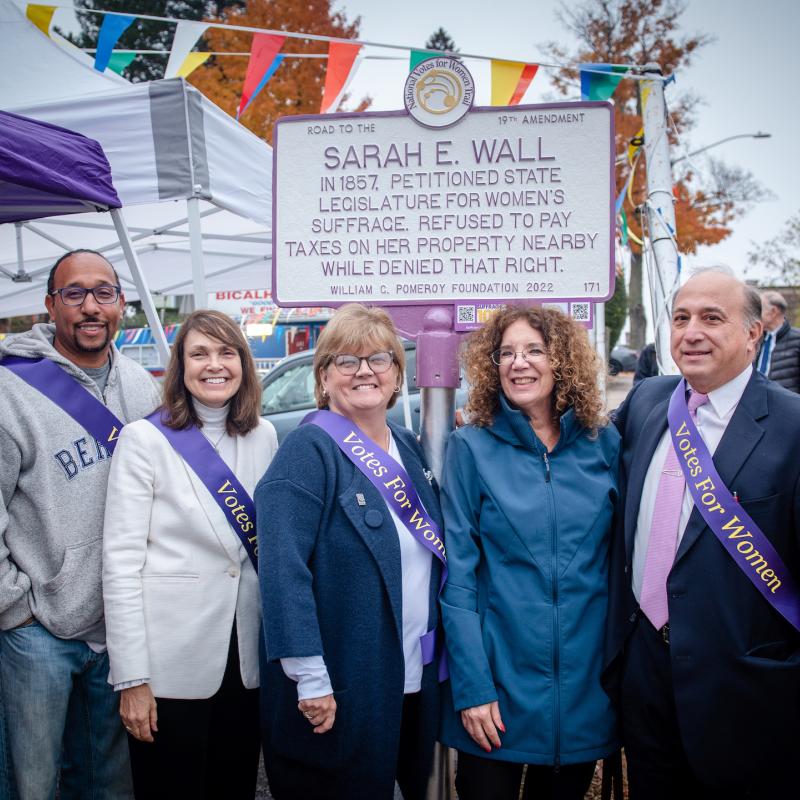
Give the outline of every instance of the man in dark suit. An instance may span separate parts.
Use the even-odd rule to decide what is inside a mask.
[[[680,469],[670,469],[667,408],[679,376],[663,376],[638,383],[614,418],[623,438],[621,479],[626,501],[613,540],[607,662],[604,677],[606,688],[619,699],[631,800],[796,797],[800,791],[800,766],[797,761],[800,726],[800,634],[761,594],[704,521],[683,481],[670,508],[663,486],[684,478]],[[759,294],[723,270],[713,269],[692,276],[678,292],[673,302],[671,354],[692,392],[686,403],[722,481],[767,537],[796,581],[800,575],[800,398],[766,379],[751,367],[761,332]],[[660,564],[657,550],[671,536]]]

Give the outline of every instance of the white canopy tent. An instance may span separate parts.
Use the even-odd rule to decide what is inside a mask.
[[[99,141],[106,153],[137,256],[152,294],[193,295],[196,307],[207,305],[207,292],[224,288],[268,288],[271,283],[271,233],[272,149],[181,79],[131,85],[116,76],[95,71],[91,60],[78,49],[61,46],[38,30],[10,0],[0,0],[0,107],[73,130]],[[83,214],[0,227],[0,317],[40,312],[43,306],[44,286],[51,263],[66,250],[83,247],[100,250],[116,265],[128,300],[138,299],[134,278],[126,264],[111,218],[101,214]]]

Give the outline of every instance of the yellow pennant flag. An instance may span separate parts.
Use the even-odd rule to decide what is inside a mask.
[[[26,17],[49,38],[49,30],[56,7],[52,6],[33,4],[28,4],[26,8]]]
[[[508,105],[516,89],[523,71],[526,65],[523,63],[491,60],[491,105],[496,106],[503,106]]]
[[[204,63],[210,57],[211,53],[207,52],[190,52],[183,61],[175,76],[176,77],[187,77],[196,69]]]

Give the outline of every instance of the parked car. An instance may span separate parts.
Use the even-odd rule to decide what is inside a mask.
[[[275,425],[279,442],[311,411],[316,408],[314,397],[314,379],[312,366],[314,350],[292,354],[279,362],[262,380],[262,401],[261,414]],[[420,391],[416,384],[416,345],[412,342],[405,342],[406,368],[412,424],[414,431],[419,433],[420,417]],[[389,410],[389,419],[399,425],[405,425],[402,396],[399,396],[393,408]],[[456,408],[463,407],[467,398],[467,392],[463,387],[456,391]]]
[[[632,372],[636,370],[639,355],[637,351],[624,346],[618,345],[611,352],[609,359],[609,372],[612,376],[616,375],[620,372]]]

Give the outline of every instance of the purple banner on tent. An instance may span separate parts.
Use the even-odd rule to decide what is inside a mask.
[[[258,553],[256,529],[256,514],[253,500],[209,441],[195,425],[179,430],[169,427],[163,422],[160,409],[145,418],[162,433],[175,450],[191,468],[208,490],[211,496],[223,512],[230,525],[240,540],[256,572],[258,571]]]
[[[74,213],[122,207],[113,185],[109,164],[101,147],[97,142],[73,131],[6,112],[0,111],[0,182],[4,183],[0,202],[0,223],[21,221],[68,213]]]
[[[100,401],[56,363],[48,359],[30,359],[7,355],[0,363],[60,407],[80,425],[88,431],[109,454],[113,454],[119,434],[124,424]]]
[[[705,521],[739,567],[768,602],[800,632],[800,592],[792,576],[772,544],[727,488],[718,474],[711,455],[689,413],[686,400],[687,383],[683,378],[678,384],[670,400],[668,418],[671,439],[694,503]]]
[[[312,423],[323,429],[335,442],[340,449],[379,492],[389,508],[402,522],[415,539],[442,563],[442,571],[439,592],[444,584],[447,574],[447,559],[442,533],[423,505],[409,476],[403,466],[372,440],[354,423],[343,416],[327,410],[318,410],[307,415],[300,424]],[[431,663],[435,658],[436,628],[421,636],[423,664]],[[442,681],[447,677],[446,660],[443,656],[439,663],[439,676]]]

